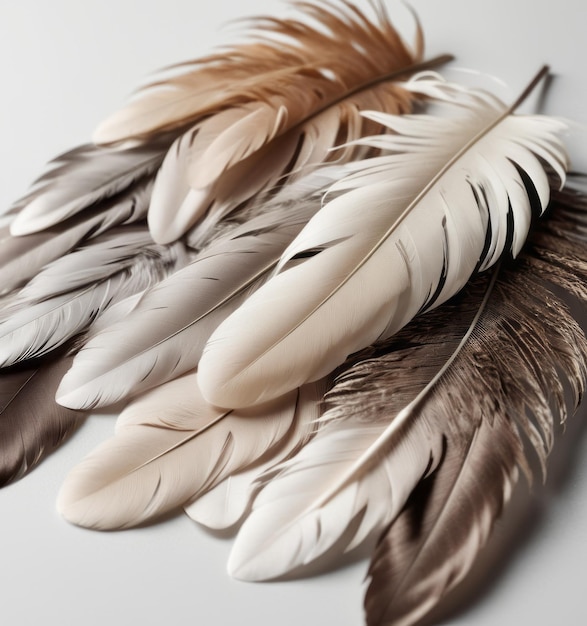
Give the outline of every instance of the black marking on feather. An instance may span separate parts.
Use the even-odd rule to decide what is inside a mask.
[[[420,314],[433,306],[436,301],[439,297],[446,283],[449,260],[449,252],[447,242],[448,239],[446,227],[446,216],[443,216],[442,223],[441,223],[444,235],[444,252],[442,265],[436,288],[432,293],[424,302],[416,314]]]
[[[296,254],[290,260],[292,261],[310,258],[315,256],[322,252],[326,249],[326,245],[313,248],[307,249]]]

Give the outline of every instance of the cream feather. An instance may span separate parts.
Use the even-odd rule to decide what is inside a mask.
[[[543,212],[549,197],[548,167],[563,179],[567,156],[558,136],[565,124],[547,117],[511,115],[512,110],[485,92],[471,91],[431,79],[414,81],[414,87],[423,92],[443,95],[450,115],[403,116],[369,114],[397,133],[364,140],[387,150],[389,154],[352,165],[356,172],[332,187],[332,192],[347,191],[326,204],[284,253],[276,274],[213,332],[199,365],[201,391],[211,403],[228,407],[253,405],[323,376],[342,363],[348,355],[396,332],[420,311],[440,304],[459,291],[474,272],[491,266],[503,253],[517,253],[526,237],[533,212]]]
[[[204,492],[231,474],[257,462],[287,441],[298,420],[298,391],[251,410],[231,412],[208,405],[197,393],[196,373],[191,373],[151,390],[129,405],[120,415],[115,436],[100,446],[68,475],[59,494],[58,509],[69,522],[88,527],[106,529],[129,527],[182,505],[199,493]],[[305,421],[305,427],[312,429],[313,425]]]
[[[297,415],[290,435],[278,450],[262,462],[258,462],[249,468],[233,474],[205,493],[198,496],[184,508],[190,518],[202,525],[217,530],[223,530],[234,526],[248,514],[250,505],[261,486],[262,476],[280,463],[296,454],[315,433],[319,426],[319,417],[322,410],[322,400],[327,384],[326,379],[301,387],[299,391]]]

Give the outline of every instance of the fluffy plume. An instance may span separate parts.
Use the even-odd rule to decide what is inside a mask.
[[[185,72],[147,87],[126,107],[104,122],[94,136],[100,144],[139,139],[192,122],[192,129],[181,135],[170,149],[158,174],[149,215],[149,224],[155,240],[162,243],[176,239],[203,217],[214,223],[264,189],[276,185],[287,176],[331,160],[348,160],[366,152],[364,147],[348,143],[360,136],[378,131],[378,123],[360,116],[359,111],[371,108],[400,114],[409,111],[415,96],[392,81],[422,67],[423,40],[419,26],[413,51],[409,50],[389,20],[382,3],[371,3],[372,18],[347,2],[317,5],[298,2],[302,17],[285,19],[260,19],[253,23],[257,39],[188,64]],[[430,64],[445,62],[449,57],[441,57]],[[332,147],[347,144],[344,149],[332,151]]]
[[[484,91],[470,91],[435,80],[417,80],[413,88],[446,100],[450,116],[397,116],[369,114],[396,133],[363,140],[390,153],[355,164],[356,172],[332,187],[332,192],[347,191],[328,203],[311,221],[284,253],[275,275],[219,326],[210,339],[199,366],[202,393],[212,403],[227,407],[246,406],[275,397],[304,383],[322,377],[344,361],[349,354],[394,334],[419,312],[441,304],[460,290],[475,271],[489,268],[504,252],[517,254],[525,239],[534,213],[542,213],[549,199],[549,179],[545,168],[553,169],[561,180],[565,178],[566,154],[558,135],[564,126],[559,121],[537,116],[514,116],[509,108]]]
[[[274,106],[276,119],[288,112],[287,124],[294,125],[312,113],[344,98],[349,91],[358,90],[371,83],[376,87],[386,74],[397,72],[420,60],[423,50],[423,37],[419,28],[413,53],[409,50],[389,20],[382,2],[371,2],[374,19],[350,3],[325,2],[320,5],[299,1],[296,5],[303,13],[303,18],[280,19],[265,17],[252,20],[255,39],[183,65],[189,70],[162,82],[156,82],[140,92],[135,100],[105,121],[96,131],[95,140],[99,143],[111,143],[147,136],[153,133],[172,129],[229,107],[264,110],[268,103]],[[384,84],[377,89],[382,99],[394,88]]]

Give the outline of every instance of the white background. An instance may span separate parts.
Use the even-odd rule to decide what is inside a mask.
[[[26,478],[0,492],[0,623],[8,625],[50,624],[95,626],[105,624],[181,624],[281,626],[361,626],[363,579],[368,562],[362,561],[322,576],[288,583],[250,584],[231,581],[224,571],[231,539],[212,537],[180,515],[153,526],[124,532],[98,533],[71,527],[55,514],[54,500],[61,481],[72,466],[112,432],[113,416],[95,415],[70,442]],[[49,158],[89,139],[93,128],[155,69],[209,52],[214,45],[234,41],[236,27],[220,28],[227,20],[241,15],[286,13],[285,4],[271,0],[216,0],[204,3],[198,0],[0,0],[0,208],[19,197]],[[560,469],[534,499],[527,517],[505,545],[506,554],[480,584],[467,589],[458,611],[444,609],[434,623],[449,625],[578,625],[587,623],[585,572],[587,557],[587,439],[581,431],[581,414],[563,441]],[[504,80],[514,93],[523,87],[544,62],[550,64],[555,75],[543,112],[568,117],[587,127],[587,4],[582,0],[493,0],[487,3],[462,0],[413,0],[427,35],[428,56],[447,51],[457,55],[457,66],[488,72]],[[575,168],[587,171],[586,131],[577,126],[569,143]],[[393,0],[387,0],[391,13],[407,23],[405,9]],[[503,524],[497,533],[505,537],[510,526]]]

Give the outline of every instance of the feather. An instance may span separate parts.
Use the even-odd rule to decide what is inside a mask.
[[[409,111],[418,95],[401,87],[397,80],[411,73],[449,61],[448,54],[421,64],[423,44],[419,24],[413,53],[407,48],[379,2],[372,2],[372,18],[346,2],[318,6],[301,2],[302,19],[258,20],[258,26],[265,35],[261,43],[244,44],[187,65],[187,71],[150,85],[124,109],[105,121],[95,133],[96,142],[105,143],[148,138],[150,134],[192,123],[191,129],[177,138],[158,173],[149,214],[149,226],[155,241],[166,244],[179,238],[203,218],[216,222],[243,205],[261,191],[281,184],[292,174],[305,173],[320,163],[353,159],[370,150],[351,140],[381,130],[379,122],[360,116],[359,111],[371,108],[399,114]]]
[[[570,221],[566,194],[555,204],[553,216],[535,236],[529,253],[521,259],[522,267],[515,267],[499,280],[497,302],[492,302],[493,313],[475,345],[468,346],[469,358],[480,364],[473,370],[475,378],[486,387],[490,376],[508,392],[508,403],[500,406],[503,392],[490,396],[498,407],[486,405],[480,420],[460,421],[458,434],[446,439],[444,456],[439,465],[415,490],[401,514],[382,537],[374,553],[369,571],[370,583],[365,602],[368,624],[413,624],[465,576],[479,550],[486,541],[495,520],[509,497],[518,466],[527,467],[516,423],[531,441],[546,474],[546,456],[552,446],[554,424],[565,421],[567,412],[563,384],[568,384],[570,409],[575,408],[584,389],[586,377],[587,342],[558,294],[579,298],[584,308],[587,298],[586,216],[584,198],[582,215],[575,212]],[[555,287],[557,295],[543,287],[546,280]],[[534,425],[526,423],[528,413],[533,414]],[[463,384],[471,384],[471,378],[463,376]],[[584,235],[577,237],[579,223]],[[493,366],[480,369],[487,361]]]
[[[196,373],[191,373],[151,390],[129,405],[119,417],[116,435],[98,448],[69,474],[59,494],[58,509],[67,520],[78,525],[102,529],[122,528],[132,526],[180,506],[241,468],[248,467],[288,442],[292,429],[297,429],[296,421],[302,420],[306,430],[314,426],[298,412],[298,391],[250,411],[231,412],[208,405],[197,392]]]
[[[490,280],[483,275],[458,298],[414,321],[387,343],[355,355],[326,397],[328,409],[320,420],[328,422],[295,457],[270,473],[236,539],[229,563],[230,574],[246,580],[273,578],[306,565],[333,549],[349,550],[379,534],[399,515],[397,530],[394,522],[371,570],[376,579],[368,603],[373,614],[369,624],[403,624],[401,612],[426,610],[466,572],[508,496],[519,465],[529,471],[524,442],[528,441],[543,467],[551,447],[554,423],[566,417],[564,390],[568,386],[577,402],[586,383],[587,339],[561,300],[544,284],[538,259],[525,254],[513,268],[496,268]],[[581,274],[561,268],[557,285],[573,284],[587,302],[587,265],[584,260]],[[556,254],[560,243],[551,239],[547,246]],[[585,259],[584,246],[575,245]],[[566,255],[573,247],[566,241]],[[415,487],[413,505],[409,499]]]
[[[322,107],[343,97],[348,90],[356,89],[410,66],[421,58],[423,46],[421,29],[417,33],[414,53],[410,52],[391,23],[382,4],[373,2],[373,21],[349,3],[324,3],[317,5],[303,2],[296,4],[304,14],[304,19],[279,19],[263,18],[252,21],[257,40],[228,48],[206,57],[173,68],[187,71],[147,86],[127,106],[104,121],[95,132],[94,139],[98,144],[109,144],[147,136],[157,132],[173,129],[232,107],[238,107],[247,103],[258,103],[260,107],[273,104],[276,119],[280,116],[281,102],[287,110],[288,102],[302,109],[288,123],[294,124],[318,106]],[[390,86],[381,85],[380,90],[384,93]]]
[[[288,439],[283,443],[279,449],[263,461],[255,464],[249,468],[233,474],[206,492],[199,495],[184,507],[186,512],[191,519],[202,525],[215,530],[227,529],[237,524],[248,512],[249,506],[260,488],[262,476],[272,470],[274,466],[295,455],[309,440],[319,425],[318,419],[321,411],[321,402],[327,383],[326,379],[301,387],[299,391],[297,416]]]
[[[395,333],[421,311],[439,305],[460,290],[475,271],[489,268],[504,253],[517,253],[526,237],[533,213],[542,213],[549,199],[548,167],[564,180],[567,155],[558,136],[565,124],[542,116],[518,116],[510,114],[519,102],[508,108],[486,92],[472,91],[430,79],[414,81],[416,89],[444,97],[451,116],[392,116],[374,113],[370,115],[395,130],[396,134],[361,140],[385,148],[391,153],[352,165],[356,171],[331,189],[347,191],[324,205],[285,252],[274,276],[220,325],[207,344],[199,366],[201,391],[209,402],[226,407],[247,406],[269,399],[330,372],[350,354]]]
[[[36,181],[30,193],[15,204],[16,213],[9,230],[13,236],[25,235],[49,228],[106,199],[121,193],[129,187],[154,173],[161,163],[170,140],[164,136],[155,138],[147,144],[123,149],[83,145],[57,157],[49,165],[50,170]]]
[[[33,367],[3,372],[0,376],[0,487],[22,477],[52,452],[83,423],[83,413],[59,406],[53,398],[59,381],[70,364],[72,358],[62,355],[50,362],[40,363]]]
[[[286,200],[229,231],[209,245],[191,264],[176,272],[147,291],[127,318],[95,335],[78,354],[70,371],[66,374],[58,391],[58,402],[73,408],[87,408],[111,404],[183,374],[197,366],[205,343],[214,329],[274,267],[283,251],[319,207],[320,195],[310,193],[309,197],[294,205],[292,200]]]
[[[40,232],[16,237],[11,234],[8,226],[3,229],[0,235],[0,283],[2,291],[6,293],[21,286],[28,280],[32,278],[47,264],[63,256],[86,241],[95,237],[118,225],[133,223],[146,217],[152,183],[149,179],[143,179],[114,197],[100,202],[93,208]]]
[[[182,243],[168,247],[154,246],[146,229],[139,227],[122,227],[97,238],[90,244],[55,261],[34,277],[0,312],[0,363],[5,367],[20,361],[44,355],[62,345],[69,339],[86,329],[99,314],[114,303],[144,289],[167,273],[172,268],[185,262],[185,254]]]

